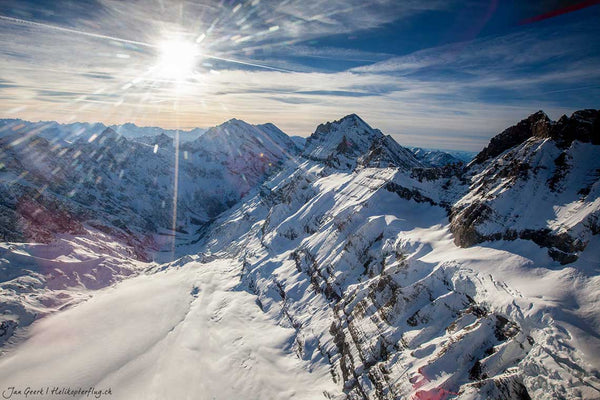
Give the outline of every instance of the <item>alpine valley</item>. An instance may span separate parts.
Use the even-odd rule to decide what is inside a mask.
[[[213,128],[181,132],[124,125],[36,123],[19,120],[0,120],[0,387],[54,387],[110,389],[112,399],[555,399],[600,399],[600,111],[587,109],[553,121],[541,110],[495,136],[470,162],[445,152],[404,147],[354,114],[319,125],[307,139],[291,138],[272,124],[256,125],[233,119]]]

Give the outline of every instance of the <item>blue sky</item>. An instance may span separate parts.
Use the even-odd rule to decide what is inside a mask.
[[[95,0],[51,1],[24,1],[0,3],[1,62],[0,81],[1,116],[33,120],[94,121],[180,128],[214,125],[235,117],[254,123],[272,122],[291,135],[308,136],[318,124],[353,112],[403,144],[437,148],[479,150],[494,134],[541,108],[554,119],[582,108],[597,108],[600,104],[600,6],[598,1],[434,1],[360,0],[138,1]]]

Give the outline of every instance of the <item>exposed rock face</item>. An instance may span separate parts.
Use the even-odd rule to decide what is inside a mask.
[[[453,208],[450,214],[451,228],[455,236],[455,242],[458,246],[467,247],[480,243],[489,239],[477,231],[476,226],[481,224],[490,218],[493,212],[489,206],[480,202],[474,202],[461,209]]]
[[[399,145],[391,136],[387,135],[378,138],[374,140],[367,154],[359,159],[359,165],[365,167],[375,167],[379,168],[392,167],[398,167],[404,169],[410,169],[418,166],[419,162],[409,150]]]
[[[574,112],[570,117],[563,115],[552,127],[549,133],[549,137],[556,141],[560,148],[567,148],[575,140],[585,143],[591,142],[593,144],[600,145],[600,110],[588,109]]]
[[[462,162],[458,162],[439,167],[427,168],[413,168],[411,175],[412,177],[421,181],[434,181],[442,179],[448,179],[454,177],[462,179],[465,172],[465,167]]]
[[[473,163],[478,164],[497,156],[509,149],[524,142],[531,137],[548,137],[552,123],[548,116],[541,110],[536,113],[521,121],[516,125],[512,126],[490,140],[489,146],[486,147],[474,158]]]

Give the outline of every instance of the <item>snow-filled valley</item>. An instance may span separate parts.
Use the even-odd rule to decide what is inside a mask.
[[[110,128],[77,140],[23,134],[23,127],[1,136],[0,176],[2,236],[0,247],[0,389],[110,388],[110,398],[127,399],[514,399],[600,399],[600,111],[583,110],[554,122],[540,111],[501,133],[466,166],[450,155],[408,150],[354,114],[319,126],[305,142],[293,141],[272,124],[252,125],[233,119],[176,148],[167,138],[126,138]],[[79,398],[71,394],[41,394],[26,398]]]
[[[57,387],[73,387],[74,383],[81,387],[112,388],[112,398],[125,399],[245,398],[308,399],[323,397],[323,392],[336,390],[325,365],[310,366],[287,351],[293,341],[293,330],[278,325],[258,308],[252,295],[237,288],[242,265],[238,260],[223,259],[206,263],[191,260],[184,265],[165,266],[102,291],[78,306],[43,319],[32,327],[28,339],[18,350],[3,357],[0,367],[1,382],[19,387],[41,387],[50,382]]]

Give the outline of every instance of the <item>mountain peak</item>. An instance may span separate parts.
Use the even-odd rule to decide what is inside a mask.
[[[102,131],[99,136],[100,137],[112,138],[116,138],[120,136],[113,128],[109,127],[108,127]]]
[[[229,153],[233,159],[239,158],[241,153],[273,154],[275,159],[282,160],[287,158],[289,152],[296,152],[296,148],[294,144],[287,135],[273,124],[255,125],[250,124],[242,120],[233,118],[208,130],[201,136],[193,141],[186,144],[184,148],[191,152],[204,151],[224,153]]]
[[[341,130],[338,128],[347,129],[354,127],[367,131],[372,131],[373,129],[363,120],[356,114],[349,114],[338,120],[331,122],[327,122],[318,126],[315,131],[314,135],[326,134],[335,130]]]
[[[527,119],[537,119],[544,118],[549,119],[548,115],[542,110],[541,109],[536,112],[530,115]]]
[[[385,166],[412,167],[421,165],[414,157],[411,152],[399,145],[390,137],[386,137],[381,131],[370,126],[356,114],[350,114],[340,119],[319,125],[313,134],[306,140],[303,155],[310,159],[325,161],[329,165],[337,168],[352,169],[359,165],[366,166]]]
[[[338,167],[345,166],[352,169],[356,164],[357,158],[367,153],[376,139],[383,137],[383,135],[379,130],[371,128],[368,124],[355,114],[351,114],[332,122],[328,122],[318,125],[314,133],[307,139],[303,153],[305,157],[318,160],[329,160],[330,163]]]
[[[358,121],[362,122],[366,124],[363,119],[358,116],[358,115],[354,113],[350,113],[352,114],[349,114],[340,119],[339,121],[351,120],[352,121]]]
[[[551,126],[552,122],[545,112],[541,110],[532,114],[515,125],[510,127],[491,139],[489,143],[474,159],[474,164],[479,164],[489,159],[497,156],[509,149],[524,142],[531,137],[535,136],[540,137],[547,137]]]
[[[548,136],[555,140],[559,147],[568,147],[573,141],[577,140],[581,142],[590,142],[593,144],[600,144],[600,110],[589,109],[575,111],[569,118],[565,115],[560,118],[553,126]]]
[[[556,122],[552,121],[547,114],[540,110],[494,137],[490,141],[487,147],[482,150],[475,158],[473,162],[479,164],[502,153],[507,150],[524,142],[532,137],[541,138],[550,138],[555,141],[558,146],[564,148],[568,147],[573,141],[590,142],[594,144],[600,144],[600,110],[590,109],[576,111],[568,118],[565,114]]]
[[[220,127],[237,126],[252,126],[252,125],[240,119],[234,118],[232,118],[217,126],[216,127],[216,128]]]

